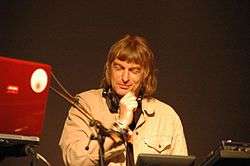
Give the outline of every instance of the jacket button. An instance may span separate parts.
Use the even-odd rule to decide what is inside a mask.
[[[159,143],[158,147],[161,148],[161,145]]]
[[[137,136],[139,134],[137,130],[135,133]]]

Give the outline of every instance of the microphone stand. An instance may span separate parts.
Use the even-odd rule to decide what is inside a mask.
[[[110,135],[113,131],[104,127],[100,121],[94,119],[90,113],[81,105],[78,98],[71,96],[57,79],[53,73],[52,74],[52,75],[55,80],[62,89],[68,96],[65,95],[60,92],[56,89],[51,86],[50,89],[58,95],[64,99],[74,107],[78,110],[83,113],[83,115],[87,118],[89,123],[88,123],[90,127],[94,127],[97,134],[97,136],[95,137],[90,136],[90,140],[97,140],[99,145],[99,165],[101,166],[105,166],[105,161],[104,152],[105,154],[104,147],[104,142],[106,137]],[[86,150],[88,149],[86,148],[85,148]]]
[[[104,147],[104,143],[106,136],[108,136],[110,132],[101,124],[101,122],[95,120],[95,121],[90,122],[90,124],[93,123],[95,128],[97,129],[97,137],[93,139],[97,139],[99,146],[99,164],[100,166],[104,166],[105,164],[105,158],[104,156],[105,152]]]
[[[4,146],[0,146],[0,157],[2,160],[6,157],[18,157],[27,156],[31,157],[30,166],[36,166],[39,158],[37,158],[37,153],[35,149],[35,146],[27,144],[19,144],[11,146],[11,144],[7,145],[7,144]]]
[[[37,160],[38,160],[37,156],[37,152],[35,150],[32,146],[26,145],[25,147],[25,151],[27,154],[28,155],[32,156],[31,157],[30,166],[36,166],[37,164]]]

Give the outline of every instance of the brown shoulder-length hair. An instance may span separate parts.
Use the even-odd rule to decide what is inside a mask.
[[[129,63],[135,63],[141,65],[144,72],[143,76],[143,80],[142,80],[140,89],[144,88],[143,89],[144,93],[144,97],[148,98],[152,97],[156,90],[157,86],[157,81],[155,72],[154,55],[151,49],[150,48],[148,43],[145,38],[139,36],[125,35],[124,37],[111,46],[111,47],[107,56],[106,65],[105,63],[104,69],[104,73],[103,78],[101,82],[101,87],[106,88],[111,86],[111,65],[112,63],[116,58],[122,61],[126,61]]]

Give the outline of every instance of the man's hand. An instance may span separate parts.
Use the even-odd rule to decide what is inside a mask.
[[[138,105],[138,102],[136,101],[136,97],[133,92],[129,92],[124,96],[122,97],[120,101],[119,112],[119,122],[125,127],[123,128],[127,128],[131,123],[133,119],[133,113],[136,109]]]

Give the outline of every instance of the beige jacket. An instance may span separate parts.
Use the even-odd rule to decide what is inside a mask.
[[[182,125],[180,119],[176,113],[171,107],[164,103],[163,103],[156,99],[146,100],[148,99],[143,99],[142,104],[142,108],[143,112],[133,133],[133,138],[134,156],[135,162],[139,153],[178,155],[187,155],[187,148]],[[97,165],[98,161],[98,152],[99,146],[96,140],[91,141],[88,151],[84,149],[88,143],[90,134],[95,133],[94,129],[89,127],[86,119],[82,112],[72,107],[69,112],[59,144],[61,148],[65,165],[76,166]],[[79,94],[80,98],[80,102],[91,114],[95,119],[100,121],[107,128],[111,128],[113,123],[117,119],[117,114],[110,113],[106,104],[105,98],[102,97],[102,88],[97,90],[91,90]],[[105,153],[106,161],[109,161],[109,166],[116,166],[125,165],[125,149],[124,144],[116,147],[115,146]]]

